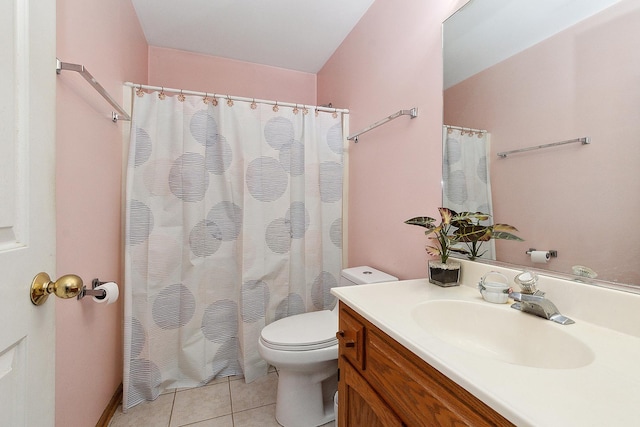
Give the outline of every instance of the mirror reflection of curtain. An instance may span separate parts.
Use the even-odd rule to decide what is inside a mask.
[[[220,100],[219,105],[197,96],[159,96],[153,93],[134,97],[134,102],[126,196],[124,400],[124,409],[155,398],[166,388],[199,386],[219,377],[243,374],[247,382],[267,373],[267,366],[258,353],[258,340],[261,328],[277,319],[308,311],[331,309],[336,302],[329,289],[339,284],[342,256],[342,226],[343,120],[341,114],[236,101]]]
[[[443,129],[443,206],[458,212],[481,212],[491,214],[491,219],[481,224],[486,225],[493,224],[493,213],[488,159],[489,151],[489,132],[465,128],[461,129],[445,125]],[[483,249],[487,251],[481,258],[495,259],[495,244],[493,240],[483,243]]]

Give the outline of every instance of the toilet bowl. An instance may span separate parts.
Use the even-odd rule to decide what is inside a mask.
[[[278,386],[276,404],[276,420],[285,427],[300,427],[319,426],[335,419],[333,398],[337,387],[338,344],[336,334],[338,327],[338,303],[333,309],[306,313],[292,316],[278,320],[266,326],[261,333],[258,344],[259,353],[264,360],[278,369]],[[344,269],[341,274],[340,286],[394,281],[398,278],[366,266]]]

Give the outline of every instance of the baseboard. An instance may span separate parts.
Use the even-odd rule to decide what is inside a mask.
[[[120,383],[110,401],[105,409],[102,414],[95,427],[108,427],[109,424],[119,405],[122,401],[123,387],[122,383]]]

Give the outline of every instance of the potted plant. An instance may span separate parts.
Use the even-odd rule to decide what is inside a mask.
[[[456,225],[459,221],[463,221],[465,217],[458,215],[455,211],[442,207],[438,208],[441,218],[441,224],[435,225],[436,219],[429,217],[414,217],[404,222],[407,224],[420,226],[428,229],[424,232],[432,240],[434,240],[434,244],[425,246],[428,254],[435,257],[439,257],[439,260],[428,260],[429,281],[434,284],[445,287],[458,285],[460,276],[460,263],[448,260],[452,252],[468,254],[467,250],[460,248],[452,247],[456,243],[455,232],[457,229]]]
[[[481,252],[482,244],[492,239],[497,239],[517,241],[525,241],[512,232],[519,232],[514,226],[504,224],[483,225],[479,223],[488,219],[490,215],[480,212],[471,213],[466,212],[458,214],[458,218],[454,221],[455,229],[452,240],[458,243],[464,243],[467,248],[467,257],[471,260],[481,257],[487,250]]]

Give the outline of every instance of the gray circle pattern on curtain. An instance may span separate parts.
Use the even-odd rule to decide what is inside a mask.
[[[142,128],[137,127],[135,128],[136,136],[135,155],[134,162],[135,168],[145,163],[150,157],[152,153],[152,141],[148,133]]]
[[[163,288],[153,302],[152,309],[152,316],[156,324],[163,329],[177,329],[187,324],[192,318],[195,312],[196,304],[195,298],[191,291],[185,286],[181,284],[174,284]]]
[[[293,124],[289,119],[282,117],[274,117],[276,118],[269,119],[265,125],[264,130],[264,136],[267,143],[273,148],[277,150],[282,149],[284,145],[293,143],[294,137],[294,128]]]
[[[209,175],[205,167],[205,157],[196,153],[185,153],[176,160],[171,168],[169,178],[169,187],[172,193],[178,198],[186,202],[196,202],[202,200],[209,185]]]
[[[338,283],[335,277],[330,272],[323,271],[314,281],[311,292],[312,302],[317,309],[321,310],[331,306],[335,300],[335,297],[330,292],[331,288],[336,287]]]
[[[333,152],[342,156],[343,152],[343,147],[342,124],[338,123],[329,128],[327,135],[327,144]]]
[[[274,321],[293,315],[300,314],[306,312],[305,304],[302,298],[299,294],[295,294],[291,293],[284,300],[280,302],[276,308]]]
[[[227,300],[220,300],[209,305],[205,310],[201,324],[201,329],[207,340],[217,343],[224,343],[233,338],[238,337],[238,311],[237,306],[233,301]]]
[[[208,147],[218,142],[219,134],[219,129],[218,124],[214,117],[210,115],[208,110],[200,110],[193,114],[190,123],[190,132],[194,139],[200,144]]]
[[[206,146],[205,151],[205,157],[206,169],[211,173],[218,175],[222,175],[230,166],[232,162],[233,156],[232,148],[225,137],[220,134],[216,141]]]
[[[306,210],[304,202],[292,202],[285,216],[285,222],[290,223],[290,234],[293,239],[302,239],[310,224],[310,216],[307,210]]]
[[[266,156],[262,156],[250,162],[246,174],[246,181],[249,192],[254,198],[262,202],[271,202],[280,198],[284,193],[288,186],[288,178],[284,169],[276,159]]]
[[[207,221],[206,225],[209,233],[215,238],[224,241],[231,241],[237,239],[240,233],[242,226],[242,209],[232,202],[227,201],[223,201],[214,206],[207,214]]]
[[[162,379],[161,372],[157,365],[150,361],[145,359],[132,359],[130,363],[130,376],[129,381],[128,406],[132,406],[143,400],[153,401],[159,396]]]
[[[128,244],[129,246],[140,244],[148,239],[154,227],[154,218],[153,213],[147,205],[137,200],[131,200],[129,207],[128,238]]]
[[[453,202],[457,204],[462,204],[467,200],[468,196],[467,189],[466,180],[464,172],[460,171],[454,171],[449,173],[449,178],[448,182],[445,182],[445,192],[448,198]]]
[[[267,227],[265,231],[265,241],[270,250],[275,253],[282,254],[288,253],[290,249],[292,235],[290,223],[284,218],[275,218]]]
[[[342,166],[340,163],[329,161],[320,163],[320,193],[322,202],[331,203],[341,200],[342,196]]]
[[[264,318],[266,313],[270,297],[269,287],[267,283],[261,280],[251,280],[246,282],[242,286],[241,293],[242,297],[241,301],[242,307],[242,320],[246,323],[252,323]]]
[[[480,180],[486,184],[488,183],[488,176],[487,159],[485,155],[478,160],[477,168],[476,169],[477,175]],[[482,211],[485,212],[489,212],[487,211]]]
[[[138,319],[134,317],[135,318],[127,318],[131,328],[131,358],[134,359],[139,357],[146,342],[146,332],[143,325]]]
[[[238,349],[239,345],[236,336],[223,343],[218,349],[213,358],[211,372],[208,378],[203,381],[202,385],[206,384],[215,378],[235,375],[239,375],[243,373],[239,363]]]
[[[453,138],[447,138],[445,154],[446,158],[444,163],[449,165],[454,164],[460,161],[462,156],[462,150],[461,143],[457,140]]]
[[[342,248],[342,220],[339,218],[332,222],[330,229],[330,238],[332,243],[338,248]]]
[[[191,231],[189,235],[189,245],[193,254],[199,257],[206,257],[212,255],[220,248],[222,241],[221,237],[222,233],[216,222],[201,219]]]
[[[298,141],[293,141],[290,143],[284,144],[279,151],[279,161],[284,170],[293,176],[299,176],[303,174],[305,170],[304,153],[304,145]]]

